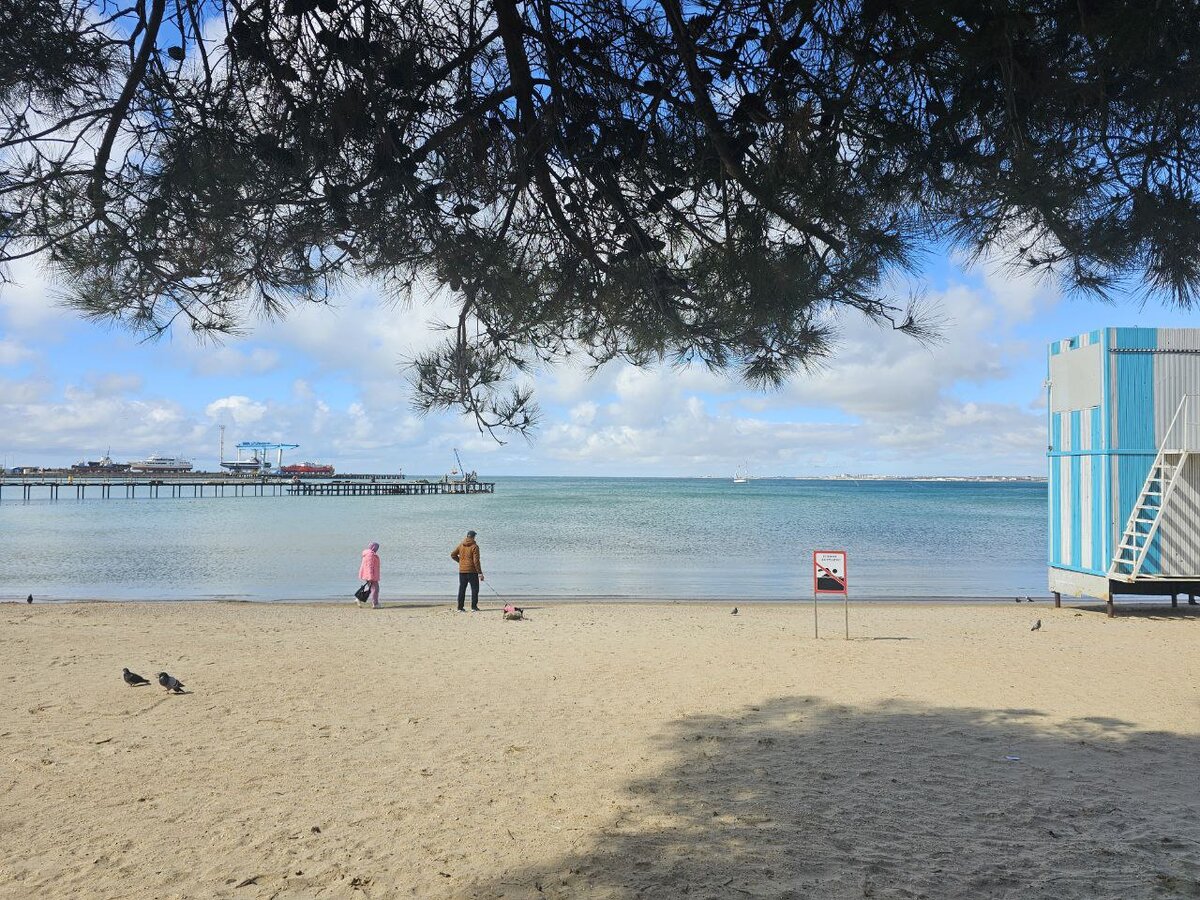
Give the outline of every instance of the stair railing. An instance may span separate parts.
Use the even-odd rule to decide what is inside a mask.
[[[1191,452],[1200,451],[1200,418],[1195,413],[1194,407],[1200,400],[1200,395],[1186,394],[1182,398],[1168,427],[1132,510],[1109,568],[1110,576],[1130,581],[1137,580],[1162,520],[1163,515]],[[1173,464],[1167,462],[1167,457],[1178,457]],[[1149,502],[1151,497],[1158,497],[1157,503]],[[1141,526],[1148,526],[1147,531],[1140,530]],[[1121,571],[1127,565],[1129,572]],[[1126,554],[1132,554],[1133,558],[1127,558]]]

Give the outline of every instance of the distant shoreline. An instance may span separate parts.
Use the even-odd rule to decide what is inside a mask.
[[[747,475],[748,481],[810,481],[833,482],[858,481],[899,482],[1022,483],[1045,484],[1048,478],[1040,475],[885,475],[877,474],[791,475]],[[684,475],[549,475],[527,474],[496,474],[488,476],[493,479],[631,480],[714,481],[732,480],[732,476],[724,474]],[[44,477],[70,477],[81,483],[103,482],[122,477],[139,479],[165,476],[152,473],[142,473],[125,476],[80,472],[54,467],[31,467],[33,471],[22,473],[0,471],[0,479],[8,479],[8,483],[19,484],[25,479]],[[193,470],[186,473],[168,474],[164,477],[184,479],[189,482],[219,476],[228,479],[230,484],[257,483],[260,478],[240,478],[225,472],[202,470]],[[442,476],[405,476],[403,480],[412,483],[423,481],[435,481]],[[362,476],[347,473],[330,477],[331,481]],[[272,475],[271,480],[280,480],[280,476]]]

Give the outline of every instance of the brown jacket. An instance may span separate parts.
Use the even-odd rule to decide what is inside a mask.
[[[459,563],[459,572],[482,574],[479,546],[473,538],[467,536],[459,546],[454,549],[450,555],[453,560]]]

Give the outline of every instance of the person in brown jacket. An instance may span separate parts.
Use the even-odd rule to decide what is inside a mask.
[[[484,578],[481,566],[479,547],[475,540],[476,531],[469,530],[464,539],[450,554],[451,558],[459,564],[459,586],[457,598],[457,609],[461,612],[465,611],[464,607],[466,588],[471,586],[471,611],[479,611],[478,598],[480,583]]]

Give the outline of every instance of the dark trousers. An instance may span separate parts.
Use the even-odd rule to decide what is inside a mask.
[[[460,573],[459,579],[459,586],[457,598],[457,606],[460,610],[464,608],[465,593],[469,584],[472,596],[471,601],[472,609],[478,609],[478,598],[480,583],[478,573]]]

